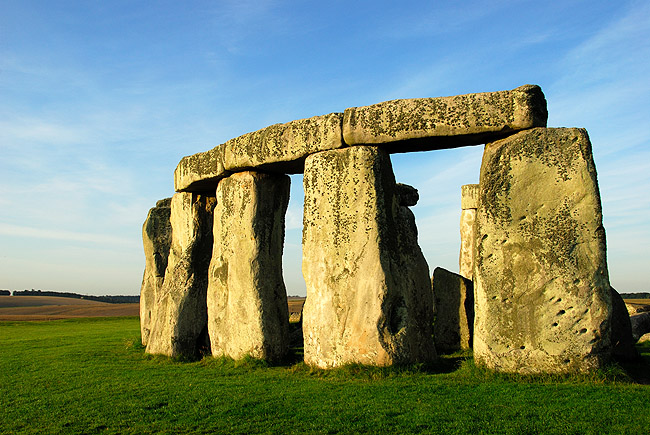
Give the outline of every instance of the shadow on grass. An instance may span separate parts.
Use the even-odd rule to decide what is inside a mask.
[[[639,384],[650,385],[650,342],[645,342],[641,343],[637,343],[636,347],[640,355],[639,359],[632,361],[622,361],[619,363],[623,370],[625,371],[632,381]]]

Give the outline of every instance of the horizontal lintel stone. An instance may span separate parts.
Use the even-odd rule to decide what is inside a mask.
[[[222,144],[213,149],[188,156],[182,158],[177,167],[174,173],[174,183],[176,192],[189,191],[215,191],[219,180],[230,175],[230,172],[226,171],[224,167],[223,159],[224,149]]]
[[[343,137],[346,145],[369,144],[385,144],[388,152],[397,152],[420,151],[483,144],[509,135],[518,131],[534,127],[545,127],[548,115],[545,97],[540,87],[536,85],[524,85],[513,90],[471,94],[447,97],[393,100],[363,107],[347,108],[344,113],[343,128]]]
[[[214,190],[219,180],[235,172],[253,169],[262,171],[286,173],[302,173],[306,156],[319,152],[343,147],[342,132],[343,113],[333,113],[325,115],[292,121],[282,124],[275,124],[253,132],[248,133],[230,140],[208,151],[183,158],[175,170],[175,191],[195,191]]]
[[[343,147],[342,134],[342,113],[333,113],[325,115],[292,121],[284,124],[275,124],[230,140],[224,144],[224,163],[225,169],[235,172],[253,168],[290,173],[298,173],[303,171],[305,157],[315,153]]]

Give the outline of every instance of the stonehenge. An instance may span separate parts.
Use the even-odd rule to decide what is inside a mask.
[[[285,357],[290,341],[286,291],[282,275],[284,223],[289,194],[289,174],[303,173],[304,202],[302,271],[308,290],[302,316],[305,363],[325,369],[351,364],[382,366],[433,362],[438,353],[471,348],[477,364],[499,371],[522,373],[562,373],[587,371],[602,367],[613,355],[621,326],[614,325],[615,302],[610,292],[600,198],[590,143],[586,130],[545,128],[548,114],[544,94],[537,85],[525,85],[512,90],[447,97],[395,100],[271,126],[231,139],[213,149],[182,158],[174,173],[175,193],[169,209],[169,226],[164,226],[163,204],[151,210],[143,230],[146,264],[142,287],[142,337],[147,353],[189,357],[206,354],[236,358],[250,357],[276,361]],[[462,186],[459,275],[436,268],[432,285],[430,270],[420,248],[413,207],[420,197],[416,188],[396,182],[390,159],[391,153],[416,152],[485,144],[478,184]],[[166,263],[161,258],[169,245]]]

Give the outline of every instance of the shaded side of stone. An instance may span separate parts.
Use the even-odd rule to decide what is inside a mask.
[[[634,340],[630,318],[624,300],[614,288],[610,288],[612,303],[612,340],[613,356],[620,360],[632,360],[638,358],[639,354],[635,347],[636,340]]]
[[[171,198],[157,201],[156,207],[150,209],[142,228],[142,235],[145,258],[145,268],[141,287],[140,300],[140,319],[142,344],[146,346],[148,342],[152,321],[153,310],[156,304],[157,296],[162,286],[166,270],[171,242],[170,204]]]
[[[599,192],[590,141],[585,130],[537,128],[516,134],[506,139],[486,145],[481,168],[478,211],[476,221],[476,253],[474,275],[476,310],[474,356],[477,363],[499,371],[526,373],[556,373],[585,371],[602,367],[611,356],[611,325],[612,305],[606,259],[606,248]]]
[[[287,353],[289,341],[289,317],[286,291],[282,273],[282,254],[283,250],[285,215],[289,199],[290,178],[286,175],[265,174],[254,172],[240,172],[221,180],[217,188],[217,205],[215,209],[214,230],[215,240],[210,267],[208,299],[208,323],[212,354],[216,356],[226,356],[237,359],[247,356],[271,361],[280,359]]]
[[[146,351],[148,353],[192,358],[206,352],[209,347],[207,336],[207,308],[206,304],[208,277],[208,267],[211,256],[213,240],[212,233],[212,220],[215,198],[203,195],[182,192],[172,196],[170,219],[172,230],[172,241],[164,281],[154,309],[152,329]]]
[[[283,124],[277,124],[231,139],[224,144],[224,165],[226,170],[235,171],[250,169],[287,173],[297,173],[302,172],[305,158],[309,155],[317,152],[339,148],[343,146],[341,125],[343,114],[339,113],[333,113],[326,115],[293,121]]]
[[[375,147],[355,147],[315,154],[306,159],[304,180],[303,273],[307,286],[307,297],[303,311],[303,329],[306,364],[326,368],[356,363],[382,366],[431,360],[436,357],[432,339],[433,304],[427,265],[418,246],[414,217],[408,208],[401,206],[388,154]]]
[[[414,187],[406,184],[401,183],[397,183],[396,187],[397,191],[399,205],[407,207],[415,206],[419,200],[419,194],[418,190]]]
[[[641,337],[649,333],[650,333],[650,313],[646,312],[630,316],[630,320],[633,339],[635,343],[641,339]]]
[[[363,107],[347,108],[344,113],[343,126],[343,135],[345,143],[349,145],[368,144],[393,144],[388,150],[392,152],[420,151],[486,143],[524,129],[546,126],[547,116],[546,100],[539,86],[533,85],[525,85],[510,91],[470,94],[448,97],[394,100]]]
[[[434,338],[436,349],[439,353],[452,353],[459,350],[472,349],[474,314],[474,297],[472,281],[437,266],[432,277],[435,310],[434,323]]]

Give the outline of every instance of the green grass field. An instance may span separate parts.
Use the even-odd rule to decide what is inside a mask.
[[[140,343],[138,318],[97,318],[40,322],[0,323],[0,433],[389,433],[599,433],[646,433],[650,424],[650,386],[635,384],[620,367],[588,376],[534,378],[498,375],[476,368],[469,357],[456,356],[442,360],[438,367],[399,369],[352,367],[328,372],[310,369],[300,362],[271,368],[257,361],[236,362],[210,358],[195,362],[184,362],[145,355]],[[650,346],[646,343],[642,349],[645,361],[627,368],[634,376],[650,374]]]

